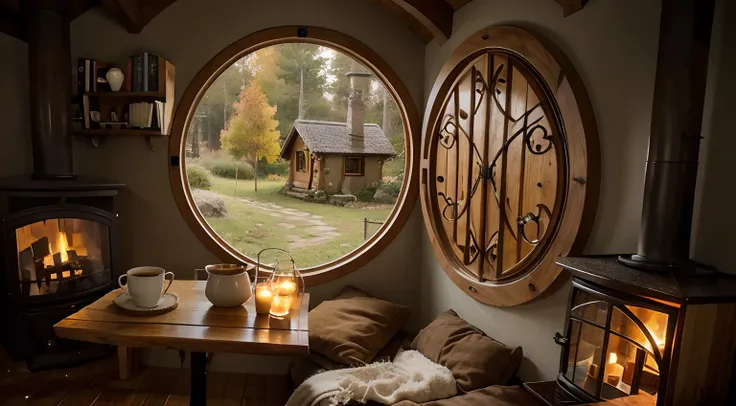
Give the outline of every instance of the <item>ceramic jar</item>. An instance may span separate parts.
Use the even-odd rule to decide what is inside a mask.
[[[120,69],[116,68],[111,68],[106,74],[106,78],[109,84],[112,91],[119,91],[124,81],[124,74]]]
[[[206,271],[208,275],[205,292],[206,297],[214,306],[223,307],[235,307],[240,306],[248,300],[252,294],[250,279],[247,271],[245,267],[241,265],[231,264],[217,264],[205,266]]]

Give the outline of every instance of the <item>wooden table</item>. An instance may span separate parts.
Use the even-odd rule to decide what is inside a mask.
[[[234,308],[220,308],[212,306],[205,296],[204,292],[206,281],[174,281],[170,290],[179,296],[178,308],[168,313],[154,316],[133,316],[122,313],[111,301],[122,292],[117,289],[56,324],[54,328],[58,337],[123,347],[168,348],[191,352],[191,405],[204,405],[206,401],[206,352],[224,352],[275,355],[305,355],[309,352],[308,329],[308,313],[309,295],[305,294],[300,303],[293,303],[291,314],[282,320],[256,314],[253,297],[245,305]]]

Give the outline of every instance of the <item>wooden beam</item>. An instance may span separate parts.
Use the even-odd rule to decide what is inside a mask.
[[[446,0],[451,6],[455,11],[457,11],[472,1],[473,0]]]
[[[445,0],[368,0],[392,14],[393,14],[406,23],[410,29],[420,36],[426,43],[434,39],[441,43],[447,40],[452,35],[454,7]],[[458,0],[459,5],[463,0]]]
[[[152,20],[165,9],[177,0],[102,0],[102,3],[106,10],[113,15],[118,22],[130,33],[140,33],[145,27]]]
[[[563,8],[564,16],[566,17],[576,12],[581,10],[590,0],[556,0]]]

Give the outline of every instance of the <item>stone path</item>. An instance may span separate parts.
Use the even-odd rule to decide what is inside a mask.
[[[323,221],[323,217],[306,212],[290,208],[285,208],[276,204],[268,202],[262,202],[241,198],[236,198],[252,207],[262,210],[270,216],[283,219],[284,220],[276,225],[287,229],[306,228],[319,234],[318,236],[306,238],[296,235],[286,235],[290,244],[289,248],[294,249],[304,248],[325,243],[341,235],[336,228],[329,225]]]

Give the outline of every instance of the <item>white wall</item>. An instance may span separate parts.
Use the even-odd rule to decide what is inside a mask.
[[[590,95],[597,119],[601,142],[602,170],[600,201],[594,226],[585,251],[590,254],[635,252],[638,236],[645,166],[651,115],[659,31],[660,1],[616,0],[591,1],[582,11],[564,19],[560,5],[550,0],[476,0],[456,13],[453,36],[442,47],[433,42],[426,47],[425,92],[427,96],[445,59],[464,39],[483,28],[499,24],[513,24],[531,29],[553,40],[567,55],[579,72]],[[495,308],[478,303],[459,290],[447,277],[435,259],[432,249],[423,231],[422,317],[425,323],[447,308],[453,308],[463,317],[506,344],[522,346],[527,359],[522,366],[521,377],[528,380],[554,378],[559,368],[560,348],[551,340],[556,331],[563,332],[566,301],[570,288],[569,283],[546,298],[514,308]],[[728,170],[729,158],[724,148],[711,148],[707,166],[708,178],[703,201],[703,208],[731,213],[732,200],[723,200],[725,182],[734,185],[732,178],[722,176]],[[698,218],[709,227],[700,227],[700,235],[709,234],[708,243],[696,244],[697,252],[714,262],[733,239],[726,237],[735,224],[733,214],[726,221],[731,227],[715,227],[711,222],[724,222],[712,215],[704,214]],[[716,92],[721,103],[734,94],[733,82],[726,83],[726,75],[734,70],[734,57],[731,53],[721,59],[721,67],[720,80],[709,82],[707,110],[713,107],[713,97]],[[706,111],[706,120],[713,119],[713,125],[706,125],[710,133],[719,132],[722,144],[736,147],[727,122]],[[734,48],[736,42],[731,34],[728,41],[714,40],[714,47]],[[720,35],[723,21],[719,18],[714,32]],[[714,115],[727,116],[726,110],[715,108]],[[712,60],[720,53],[720,49],[712,49]],[[716,235],[704,230],[723,230]],[[736,270],[736,260],[729,258],[730,263]],[[709,245],[713,240],[719,240],[719,245]],[[712,61],[711,71],[718,69]]]

